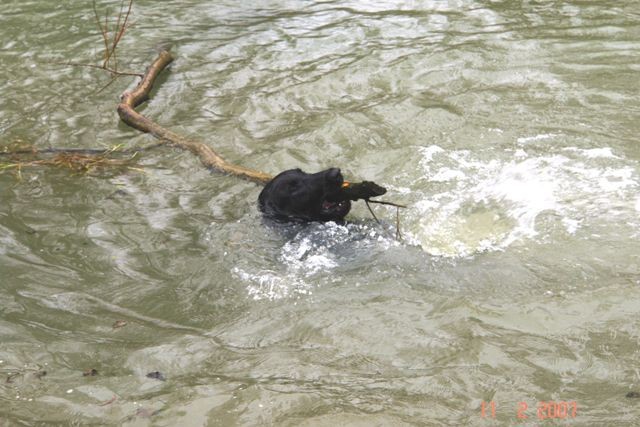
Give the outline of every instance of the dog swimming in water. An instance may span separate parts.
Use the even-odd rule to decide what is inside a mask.
[[[293,169],[282,172],[269,181],[260,193],[258,201],[259,208],[264,216],[282,222],[288,221],[307,222],[324,222],[329,221],[342,222],[351,209],[351,201],[361,199],[367,200],[371,197],[379,196],[386,193],[386,189],[366,180],[360,183],[353,183],[345,182],[339,168],[331,168],[317,173],[307,173],[299,169]]]

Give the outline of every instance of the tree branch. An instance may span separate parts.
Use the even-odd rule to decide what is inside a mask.
[[[219,171],[263,184],[267,182],[273,177],[269,174],[229,163],[221,157],[207,145],[201,142],[190,140],[163,127],[135,110],[135,108],[149,99],[149,94],[157,77],[174,59],[170,52],[166,50],[162,50],[145,73],[142,79],[132,91],[125,91],[121,96],[121,100],[117,108],[120,118],[130,126],[145,133],[149,133],[160,140],[169,144],[191,152],[197,155],[205,166]]]

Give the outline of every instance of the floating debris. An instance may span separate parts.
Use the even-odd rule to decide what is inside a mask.
[[[166,379],[164,375],[161,372],[157,371],[152,371],[154,372],[147,373],[146,376],[148,378],[156,379],[162,381],[166,381]]]
[[[21,372],[12,372],[7,375],[5,383],[9,384],[13,383],[14,379],[20,375],[21,375]]]
[[[104,402],[99,404],[99,406],[106,406],[116,401],[117,397],[115,394],[112,398],[107,401]]]
[[[116,329],[121,328],[127,325],[127,322],[123,320],[116,320],[112,326],[113,329]]]

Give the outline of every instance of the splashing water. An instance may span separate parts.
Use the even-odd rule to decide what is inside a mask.
[[[542,214],[558,216],[568,234],[575,234],[584,223],[635,218],[631,213],[639,184],[638,176],[634,167],[614,154],[611,148],[591,149],[565,148],[554,154],[538,155],[530,154],[524,149],[511,150],[509,158],[484,160],[469,151],[446,151],[436,145],[421,149],[422,159],[421,166],[427,181],[445,185],[446,189],[433,194],[423,193],[423,199],[414,204],[419,213],[417,230],[411,236],[430,254],[446,256],[466,256],[486,250],[501,250],[518,241],[546,237],[547,230],[537,222]],[[548,134],[525,138],[529,141],[547,138]]]

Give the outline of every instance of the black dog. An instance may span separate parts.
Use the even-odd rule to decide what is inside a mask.
[[[351,209],[351,202],[343,197],[343,188],[344,180],[339,168],[331,168],[314,174],[305,173],[300,169],[287,170],[279,174],[266,184],[259,196],[259,207],[265,216],[281,221],[332,221],[341,222]]]
[[[370,181],[355,182],[345,182],[339,168],[331,168],[314,174],[308,174],[299,169],[288,170],[279,174],[266,184],[259,197],[259,207],[265,216],[280,221],[297,221],[301,222],[316,221],[332,221],[341,222],[350,210],[352,201],[369,199],[386,193],[386,189]]]

